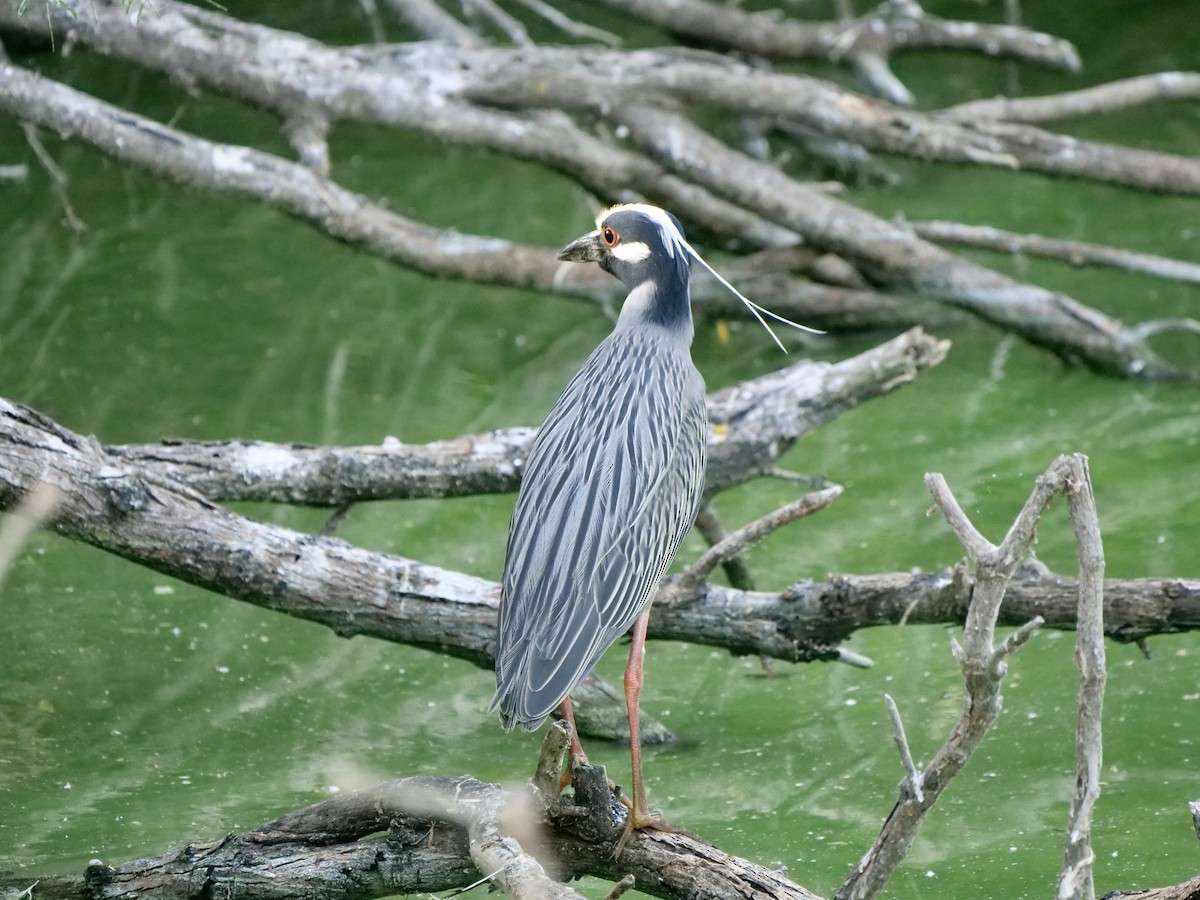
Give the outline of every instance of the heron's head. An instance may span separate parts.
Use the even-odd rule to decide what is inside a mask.
[[[597,217],[597,229],[568,244],[558,254],[559,260],[579,262],[596,262],[632,289],[648,280],[658,286],[686,287],[690,265],[689,249],[678,220],[665,210],[646,204],[626,204],[608,208]]]
[[[781,350],[786,349],[763,316],[806,332],[824,334],[819,330],[794,322],[763,307],[746,297],[713,268],[687,241],[679,221],[665,210],[646,204],[635,203],[614,206],[601,213],[597,220],[597,229],[568,244],[557,254],[560,261],[597,262],[607,271],[619,278],[631,290],[621,316],[628,310],[668,324],[685,324],[687,333],[691,334],[691,318],[688,285],[691,259],[695,259],[736,296],[768,332]]]

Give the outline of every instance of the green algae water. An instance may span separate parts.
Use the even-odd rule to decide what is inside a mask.
[[[35,407],[72,429],[111,443],[232,437],[343,444],[428,440],[541,420],[571,374],[611,325],[597,309],[549,296],[422,277],[323,238],[278,213],[173,187],[46,135],[85,231],[75,233],[17,124],[0,119],[0,164],[27,163],[28,179],[0,182],[0,395]],[[18,558],[0,596],[0,868],[28,874],[81,870],[92,857],[115,863],[253,827],[285,811],[392,776],[471,773],[483,779],[514,783],[530,775],[541,735],[504,734],[486,710],[492,675],[460,661],[368,638],[341,639],[322,628],[219,597],[49,534],[38,534]],[[925,471],[942,471],[977,524],[997,541],[1042,471],[1061,452],[1090,454],[1110,577],[1200,576],[1200,394],[1194,384],[1138,385],[1085,373],[980,324],[954,330],[948,360],[912,386],[853,411],[803,442],[783,462],[797,471],[825,474],[848,488],[831,509],[774,536],[749,559],[761,587],[781,587],[799,578],[950,566],[962,555],[922,486]],[[939,747],[960,708],[961,684],[949,647],[956,628],[910,627],[859,631],[848,645],[876,662],[869,670],[826,664],[762,668],[708,647],[652,643],[643,703],[679,735],[679,743],[646,751],[650,802],[729,851],[763,862],[828,897],[873,839],[901,779],[882,694],[898,701],[918,763]],[[935,810],[887,894],[896,898],[1049,896],[1058,869],[1073,774],[1074,635],[1045,631],[1015,657],[999,724]],[[1200,798],[1200,636],[1153,638],[1148,660],[1134,647],[1110,644],[1103,795],[1095,815],[1098,890],[1171,884],[1196,874],[1196,849],[1186,801]],[[560,245],[588,225],[587,199],[565,179],[531,165],[380,128],[344,127],[334,133],[334,177],[419,219],[533,243]],[[1193,260],[1200,258],[1200,202],[1042,177],[889,161],[901,184],[852,189],[853,199],[879,214],[946,218],[1106,243]],[[1061,90],[1160,69],[1200,69],[1200,19],[1188,3],[1056,5],[1051,20],[1027,22],[1077,42],[1088,68],[1081,77],[1022,69],[1026,91]],[[355,508],[339,534],[354,543],[495,579],[500,573],[511,496],[376,504]],[[67,59],[38,54],[17,61],[187,129],[226,140],[240,134],[286,154],[272,120],[221,97],[197,95],[78,50]],[[980,253],[978,260],[1062,291],[1128,321],[1198,315],[1200,289],[1168,282]],[[1183,104],[1063,125],[1079,136],[1200,155],[1200,110]],[[926,107],[998,93],[1003,81],[999,63],[915,52],[895,64]],[[724,344],[700,322],[694,355],[712,390],[784,364],[769,340],[748,321]],[[741,524],[793,498],[792,485],[756,481],[719,499],[726,524]],[[1074,546],[1063,509],[1055,507],[1040,529],[1039,558],[1058,571],[1074,572]],[[350,11],[320,20],[276,22],[337,43],[370,39]],[[312,532],[325,520],[322,512],[254,505],[238,511]],[[625,781],[628,751],[592,741],[591,756]],[[602,675],[619,680],[625,652],[618,646],[601,663]],[[938,13],[968,19],[988,9],[946,2]],[[861,339],[821,350],[831,360],[870,346]],[[1166,349],[1195,364],[1197,345],[1179,341]],[[692,559],[702,546],[691,536],[680,555]]]

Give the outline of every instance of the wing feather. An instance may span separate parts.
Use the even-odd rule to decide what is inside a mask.
[[[500,707],[505,725],[535,729],[589,671],[609,646],[628,630],[651,597],[696,514],[702,489],[706,424],[703,381],[693,365],[686,344],[666,334],[618,329],[596,349],[551,411],[531,449],[510,528],[497,639],[497,692],[492,705]]]

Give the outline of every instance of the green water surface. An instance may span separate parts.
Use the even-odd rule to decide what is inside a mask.
[[[60,201],[15,122],[0,118],[0,164],[27,163],[26,181],[0,181],[0,393],[109,443],[234,437],[341,444],[422,441],[540,420],[574,370],[611,325],[597,309],[550,295],[425,278],[330,241],[279,213],[170,186],[45,133],[43,140],[69,178],[67,194],[86,231],[67,228]],[[463,662],[370,638],[339,639],[321,627],[231,601],[47,534],[38,534],[17,560],[0,595],[0,866],[34,876],[144,856],[251,827],[330,794],[398,775],[468,773],[514,783],[530,775],[541,735],[505,734],[486,712],[492,675]],[[1200,576],[1200,394],[1194,384],[1133,384],[1066,367],[1054,357],[980,325],[954,330],[948,361],[908,388],[849,413],[805,441],[783,461],[794,469],[827,475],[848,488],[830,510],[775,536],[749,559],[761,587],[781,587],[798,578],[950,566],[961,553],[940,518],[930,515],[922,474],[941,470],[979,526],[998,540],[1039,474],[1062,451],[1090,455],[1110,577]],[[919,761],[939,746],[958,711],[962,686],[948,648],[955,627],[908,627],[860,631],[849,643],[875,667],[776,665],[776,676],[710,647],[652,644],[643,703],[680,735],[680,742],[645,754],[651,803],[725,849],[777,868],[824,896],[832,892],[875,835],[901,777],[882,695],[897,699]],[[895,898],[1050,896],[1059,864],[1073,769],[1073,634],[1042,632],[1014,660],[999,724],[935,811],[887,893]],[[1186,801],[1200,799],[1200,638],[1192,634],[1152,639],[1149,661],[1134,647],[1110,644],[1103,796],[1095,813],[1098,890],[1177,883],[1200,869]],[[431,223],[556,246],[589,228],[588,198],[563,177],[528,164],[389,130],[352,126],[334,133],[335,178]],[[904,180],[894,187],[856,186],[850,198],[882,215],[958,219],[1200,260],[1200,201],[1003,172],[887,161]],[[1022,70],[1028,92],[1061,90],[1160,69],[1200,69],[1200,8],[1194,3],[1109,2],[1028,9],[1029,23],[1076,41],[1088,66],[1082,76]],[[339,534],[351,542],[492,578],[499,576],[511,496],[379,504],[355,508]],[[17,61],[196,133],[287,152],[270,117],[76,50],[68,59],[24,50]],[[1120,274],[979,254],[979,261],[1061,290],[1126,321],[1200,314],[1200,289]],[[1200,155],[1200,104],[1181,103],[1063,125],[1079,136]],[[1000,91],[1001,65],[948,54],[901,55],[895,66],[928,107]],[[712,389],[763,373],[785,362],[758,329],[738,323],[728,344],[700,322],[694,354]],[[259,19],[334,41],[369,41],[357,4],[266,5]],[[723,495],[718,508],[735,525],[793,498],[793,485],[759,481]],[[1040,529],[1039,557],[1058,571],[1074,571],[1071,531],[1059,507]],[[293,527],[319,529],[324,513],[256,505],[238,511]],[[593,741],[591,756],[624,781],[627,751]],[[989,6],[946,2],[937,11],[956,18],[998,15]],[[1170,339],[1162,348],[1187,364],[1200,359],[1196,343]],[[843,359],[874,340],[822,345],[817,356]],[[601,662],[601,674],[618,681],[625,654],[619,647]],[[680,558],[692,559],[702,544],[689,537]]]

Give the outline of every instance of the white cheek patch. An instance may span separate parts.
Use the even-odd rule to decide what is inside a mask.
[[[610,255],[624,262],[635,263],[643,261],[649,257],[651,252],[647,243],[638,241],[620,242],[609,250]]]

